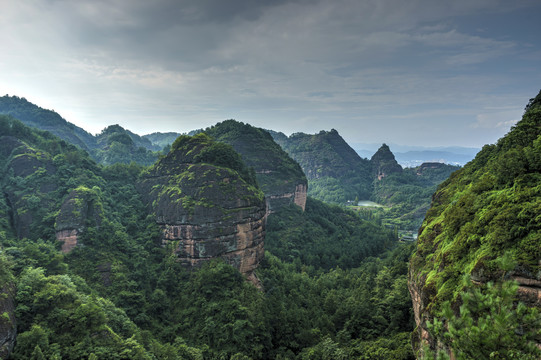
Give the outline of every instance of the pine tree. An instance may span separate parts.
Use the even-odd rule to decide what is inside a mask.
[[[535,360],[540,358],[541,351],[536,345],[536,340],[541,334],[541,315],[538,309],[530,308],[520,302],[515,306],[518,284],[513,281],[505,281],[497,284],[488,283],[483,288],[479,287],[471,288],[461,294],[462,304],[457,315],[452,309],[450,301],[444,304],[440,319],[436,318],[427,324],[432,335],[452,350],[457,360],[483,359],[528,359]],[[448,359],[447,354],[440,352],[437,359]],[[427,358],[432,358],[434,354],[429,353]],[[467,277],[465,281],[471,281]]]

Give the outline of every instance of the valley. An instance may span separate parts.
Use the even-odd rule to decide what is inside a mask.
[[[539,357],[541,246],[540,227],[541,93],[529,101],[522,120],[495,145],[487,145],[464,167],[428,161],[412,167],[401,167],[390,147],[383,143],[369,158],[362,158],[335,130],[287,135],[229,119],[189,134],[167,133],[141,136],[114,124],[95,136],[64,120],[60,115],[17,97],[0,97],[0,312],[0,358],[19,359],[315,359],[512,358],[534,359]],[[500,303],[513,318],[513,326],[494,337],[495,320],[475,334],[451,331],[464,318],[476,321],[493,308],[465,309],[473,295],[482,304]]]

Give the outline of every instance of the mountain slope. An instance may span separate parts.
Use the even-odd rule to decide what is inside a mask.
[[[118,125],[110,125],[104,129],[96,137],[97,147],[90,152],[98,162],[104,165],[109,165],[117,163],[123,163],[127,164],[133,161],[142,165],[150,166],[158,159],[160,147],[152,144],[149,140],[121,127]]]
[[[98,274],[96,283],[106,288],[101,281],[99,267],[113,258],[118,266],[126,266],[122,259],[127,249],[143,258],[141,247],[141,237],[127,228],[128,223],[134,229],[136,223],[145,224],[136,198],[129,204],[121,203],[115,192],[120,191],[125,197],[130,195],[129,186],[109,183],[105,180],[106,172],[89,157],[88,153],[47,132],[27,127],[19,121],[0,114],[0,165],[4,170],[0,176],[0,247],[2,299],[0,305],[5,313],[0,328],[0,337],[4,341],[15,338],[13,332],[6,331],[5,319],[16,325],[17,341],[13,350],[15,358],[27,359],[40,354],[48,358],[85,358],[92,354],[101,358],[122,357],[147,359],[151,357],[136,339],[141,331],[127,316],[125,312],[97,293],[98,285],[91,290],[85,280],[77,274],[77,269],[85,268],[80,273],[88,280]],[[11,318],[10,297],[6,282],[6,272],[12,272],[16,289],[16,317]],[[75,230],[69,254],[64,256],[58,249],[65,238],[58,238],[58,231]],[[86,254],[77,260],[80,249]],[[86,267],[90,258],[96,261]]]
[[[155,133],[144,135],[142,137],[149,140],[152,144],[158,147],[162,150],[165,146],[170,145],[181,135],[180,133],[172,132],[165,133],[155,132]]]
[[[214,141],[207,135],[202,133],[192,137],[185,135],[178,138],[173,144],[170,152],[151,167],[138,183],[138,187],[162,230],[164,243],[175,243],[174,251],[179,261],[187,267],[198,267],[213,258],[220,257],[235,267],[255,284],[259,284],[254,272],[264,254],[263,244],[265,235],[264,223],[265,205],[262,192],[257,187],[254,174],[247,169],[238,154],[228,145]]]
[[[20,98],[16,96],[11,96],[6,95],[0,98],[0,114],[10,115],[27,125],[32,127],[51,132],[60,138],[85,150],[89,151],[97,147],[96,140],[93,135],[87,132],[83,129],[73,124],[68,122],[57,113],[53,111],[42,108],[29,102],[24,98]]]
[[[10,115],[27,125],[42,130],[48,131],[69,143],[89,152],[95,160],[105,165],[117,163],[129,163],[133,161],[145,165],[151,165],[159,157],[157,152],[163,148],[151,143],[151,141],[117,125],[109,126],[96,136],[89,133],[64,119],[56,112],[44,109],[29,102],[24,98],[6,96],[0,97],[0,114]]]
[[[306,201],[307,180],[300,166],[276,143],[267,131],[233,120],[227,120],[208,128],[204,132],[219,141],[229,144],[240,154],[247,165],[254,168],[259,185],[265,194],[267,205],[267,211],[272,212],[293,202],[304,210]]]
[[[432,319],[436,310],[446,300],[458,302],[464,285],[461,280],[463,275],[470,275],[472,280],[480,284],[509,277],[518,281],[520,285],[519,292],[520,299],[531,306],[541,307],[541,220],[541,94],[530,101],[521,121],[514,126],[509,133],[494,145],[486,145],[473,160],[440,185],[433,197],[432,205],[421,228],[416,252],[411,260],[409,285],[418,324],[417,345],[428,338],[434,347],[436,345],[427,332],[426,321]],[[504,272],[499,265],[504,254],[510,254],[516,265],[509,271]]]
[[[374,223],[361,220],[355,213],[310,200],[305,213],[296,205],[289,205],[275,224],[284,233],[275,235],[274,248],[287,262],[268,253],[256,271],[264,286],[264,291],[257,290],[234,268],[221,259],[204,260],[197,271],[186,271],[179,247],[181,239],[167,240],[156,221],[170,225],[168,235],[188,234],[212,238],[193,247],[208,256],[218,240],[231,251],[233,236],[241,246],[257,240],[258,223],[264,215],[263,193],[255,188],[255,176],[230,146],[203,137],[180,138],[169,155],[164,157],[149,171],[134,163],[103,166],[92,160],[88,153],[47,132],[25,126],[19,121],[0,114],[0,257],[0,351],[4,359],[16,340],[11,359],[49,358],[54,359],[194,359],[357,358],[378,354],[386,358],[411,360],[408,332],[412,329],[411,312],[406,286],[407,260],[412,247],[397,245],[392,231]],[[146,181],[150,187],[141,194],[135,185]],[[234,225],[233,221],[245,215],[252,220]],[[216,223],[206,222],[214,216],[223,220]],[[394,251],[385,256],[380,252],[388,248]],[[291,231],[279,224],[281,220],[291,227]],[[146,205],[143,197],[155,197]],[[303,257],[294,258],[297,251],[303,251]]]
[[[348,200],[370,198],[372,185],[371,166],[369,161],[360,157],[342,138],[335,129],[328,132],[322,130],[319,134],[310,135],[302,133],[293,134],[288,137],[281,133],[270,131],[274,139],[292,158],[300,164],[309,181],[309,195],[324,201],[338,203],[344,203]]]

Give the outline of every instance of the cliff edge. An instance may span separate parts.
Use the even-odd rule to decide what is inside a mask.
[[[438,340],[432,338],[426,325],[427,321],[431,321],[443,302],[450,301],[454,304],[461,304],[462,279],[464,275],[469,275],[473,283],[477,285],[503,279],[513,279],[519,283],[518,299],[530,307],[541,308],[541,199],[541,94],[530,101],[521,121],[514,126],[509,133],[494,145],[486,145],[473,160],[441,184],[433,196],[431,207],[419,232],[417,248],[410,262],[409,283],[417,327],[413,337],[415,351],[427,343],[433,350],[439,347]],[[512,270],[502,270],[498,263],[504,254],[510,254],[516,265]]]
[[[263,192],[258,188],[253,171],[247,168],[238,154],[228,145],[214,141],[207,135],[202,133],[192,137],[188,136],[180,136],[173,144],[170,153],[158,161],[142,178],[138,184],[138,188],[155,217],[163,232],[163,244],[171,244],[179,260],[189,268],[198,267],[202,262],[219,257],[235,267],[255,285],[259,284],[254,272],[264,255],[265,217],[265,204]]]

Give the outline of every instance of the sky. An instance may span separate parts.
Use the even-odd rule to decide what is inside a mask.
[[[20,96],[44,108],[55,110],[67,120],[95,134],[108,125],[117,124],[139,134],[173,131],[180,133],[210,126],[227,118],[290,134],[296,132],[314,133],[334,128],[350,143],[390,143],[421,146],[457,146],[480,147],[501,137],[521,118],[525,105],[541,90],[541,0],[286,0],[199,0],[195,1],[175,0],[0,0],[0,96],[7,94]]]

